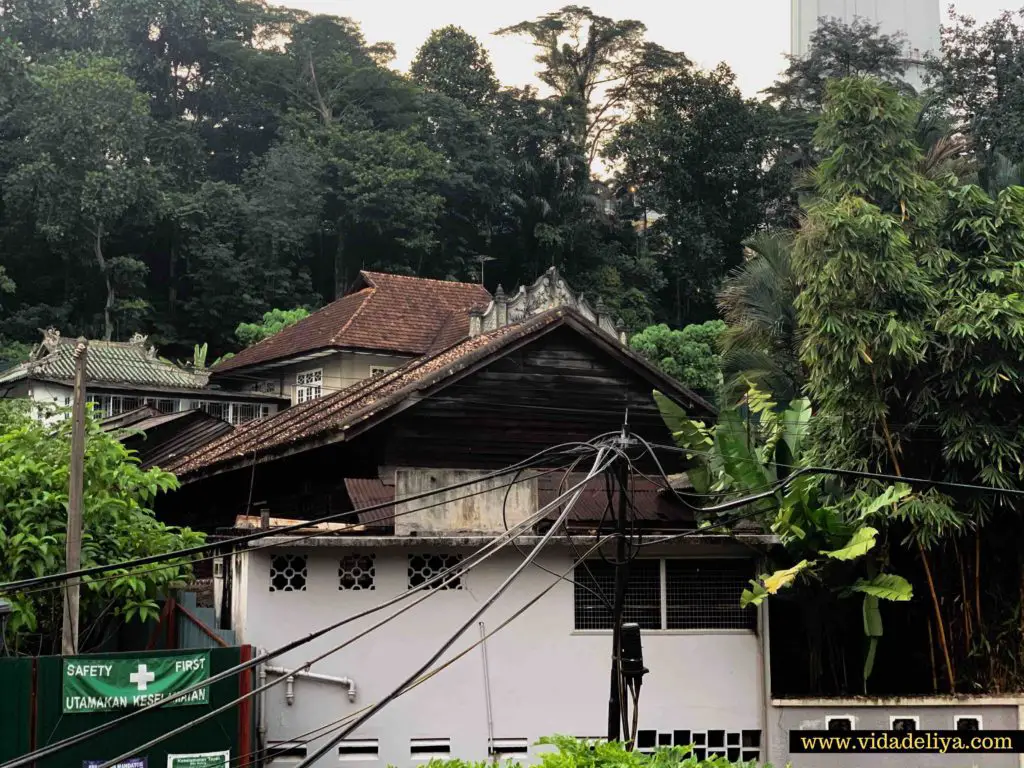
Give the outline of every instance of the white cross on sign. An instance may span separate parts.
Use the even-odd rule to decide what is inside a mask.
[[[139,664],[137,672],[130,673],[129,678],[130,682],[137,684],[137,691],[145,691],[149,682],[155,681],[155,673],[149,671],[146,664]]]

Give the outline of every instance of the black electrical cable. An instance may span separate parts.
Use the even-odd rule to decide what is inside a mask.
[[[587,570],[594,583],[594,587],[567,577],[560,577],[576,586],[580,586],[595,596],[611,610],[611,603],[605,595],[599,591],[599,585],[587,565]],[[507,514],[507,503],[513,484],[509,484],[504,494],[502,506],[502,520],[505,531],[509,529]],[[582,459],[577,459],[567,468],[566,477],[572,472]],[[541,570],[552,575],[558,575],[539,563],[535,562],[535,566]],[[527,553],[519,546],[518,542],[513,542],[513,545],[522,557],[526,557]],[[576,548],[567,529],[567,538],[575,554]],[[513,479],[517,479],[524,470],[519,470]],[[559,491],[563,488],[560,482]]]
[[[119,573],[89,579],[82,584],[91,584],[120,579],[127,575],[135,576],[212,561],[224,556],[222,553],[211,555],[183,562],[160,565],[149,568],[134,569],[127,573]],[[379,522],[396,519],[403,516],[488,493],[501,488],[510,487],[519,481],[515,480],[510,482],[421,506],[401,512],[395,512],[385,517],[380,518]],[[364,523],[352,523],[341,528],[328,531],[315,531],[289,539],[291,543],[297,543],[323,535],[333,536],[351,530],[364,528]],[[59,584],[16,592],[20,597],[55,590],[62,590],[66,587]],[[537,469],[538,477],[562,471],[566,466],[553,467],[555,468]],[[254,552],[279,546],[273,543],[247,547],[244,552]],[[394,508],[403,503],[405,498],[388,503]],[[357,514],[368,508],[362,508],[350,511],[345,514]],[[274,532],[279,534],[283,529],[275,527]],[[219,544],[231,539],[225,539],[217,542]],[[447,489],[438,489],[438,493]],[[310,522],[304,525],[314,525]]]
[[[334,521],[345,516],[388,508],[395,505],[395,500],[372,505],[355,510],[336,513],[278,528],[265,530],[184,549],[111,564],[95,566],[0,584],[0,594],[8,594],[39,585],[54,582],[59,583],[74,578],[81,578],[120,569],[129,568],[212,551],[222,550],[226,547],[241,544],[271,536],[277,536],[312,526]],[[547,455],[557,450],[562,446],[554,446],[508,467],[472,480],[463,481],[442,488],[411,495],[396,503],[406,503],[419,500],[437,494],[473,485],[514,472],[518,469],[530,467]]]
[[[777,463],[782,468],[796,470],[787,480],[801,474],[823,474],[856,479],[876,480],[894,483],[903,483],[909,485],[919,485],[938,488],[944,487],[958,490],[1005,494],[1019,496],[1024,496],[1024,489],[1010,488],[1002,488],[973,484],[883,473],[818,466],[801,466]],[[653,447],[675,452],[709,456],[708,452],[648,442],[653,455]],[[738,458],[738,460],[754,464],[759,463],[754,459],[746,459]]]
[[[164,741],[180,734],[236,706],[243,701],[286,681],[288,676],[281,676],[275,680],[252,690],[221,706],[201,716],[159,736],[105,763],[99,768],[111,768],[135,754],[146,752]],[[439,592],[446,580],[437,585],[439,589],[429,589],[417,599],[380,621],[350,638],[300,665],[293,672],[308,670],[314,664],[338,652],[383,626]],[[463,563],[458,566],[458,574],[452,573],[451,578],[459,577],[501,550],[500,546],[483,555],[474,563]],[[536,523],[538,519],[547,513],[546,506],[515,527],[525,530]],[[508,531],[509,541],[513,541],[518,531]]]
[[[572,500],[561,513],[550,530],[545,534],[527,557],[480,606],[458,630],[414,673],[370,710],[359,717],[314,753],[300,762],[296,768],[308,768],[332,749],[349,734],[396,698],[402,690],[418,678],[446,652],[457,640],[507,589],[532,562],[547,544],[564,521],[581,494],[583,486],[596,474],[606,468],[602,465],[607,449],[602,446],[598,449],[598,453],[591,471],[583,482],[579,484]]]
[[[371,608],[346,618],[268,652],[260,654],[250,660],[223,671],[197,684],[126,714],[116,719],[38,750],[28,755],[17,758],[2,764],[0,768],[17,768],[61,751],[69,747],[119,727],[126,721],[141,714],[164,706],[195,691],[237,674],[267,660],[281,655],[310,642],[342,626],[395,604],[417,591],[430,588],[436,583],[440,583],[455,572],[460,572],[466,568],[463,563],[444,570],[412,589]],[[478,556],[488,548],[504,538],[502,534],[473,555]],[[498,550],[508,543],[504,542],[498,545]]]
[[[404,695],[448,668],[503,629],[537,603],[570,574],[575,567],[575,563],[560,574],[554,573],[556,580],[542,590],[497,626],[489,631],[484,636],[467,647],[449,660],[418,678],[413,684],[403,690],[398,696]],[[362,709],[298,735],[281,743],[302,745],[306,745],[336,730],[358,715],[368,710],[373,704]],[[235,768],[246,768],[254,763],[253,757],[259,753],[254,751],[232,759],[232,763],[238,760],[247,759]],[[583,556],[588,556],[612,537],[607,535],[585,552]]]

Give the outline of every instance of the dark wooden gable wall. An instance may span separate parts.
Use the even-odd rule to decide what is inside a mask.
[[[427,396],[423,400],[349,440],[199,480],[162,499],[157,509],[161,519],[206,530],[230,526],[238,514],[256,514],[266,506],[274,517],[311,518],[353,509],[343,481],[347,477],[376,477],[381,467],[409,466],[478,469],[501,469],[554,444],[588,440],[606,432],[619,432],[628,408],[630,429],[652,443],[671,443],[671,436],[658,411],[652,395],[655,384],[570,328],[560,327]],[[667,472],[680,471],[679,455],[664,452],[659,456]],[[653,464],[642,461],[644,471],[655,471]]]
[[[501,468],[554,444],[591,439],[602,433],[620,430],[627,413],[630,428],[651,442],[667,443],[672,440],[652,397],[653,383],[570,328],[561,327],[448,386],[388,421],[385,465],[473,468]]]

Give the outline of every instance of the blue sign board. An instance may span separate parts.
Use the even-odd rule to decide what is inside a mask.
[[[117,764],[114,768],[148,768],[148,759],[144,757],[142,758],[133,758]],[[83,768],[99,768],[107,761],[103,760],[89,760],[83,762]]]

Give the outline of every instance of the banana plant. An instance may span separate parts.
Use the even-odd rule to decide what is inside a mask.
[[[912,596],[912,585],[901,576],[884,572],[884,557],[878,555],[879,527],[886,514],[911,498],[911,488],[902,484],[889,486],[874,496],[863,490],[825,489],[823,476],[801,472],[805,439],[812,416],[811,403],[805,398],[793,400],[783,410],[765,394],[751,387],[744,401],[743,412],[737,408],[722,412],[716,425],[710,427],[689,418],[683,409],[658,392],[653,393],[663,418],[686,459],[688,477],[698,494],[755,495],[778,485],[776,493],[751,504],[750,510],[780,541],[792,565],[755,579],[741,595],[741,605],[755,606],[801,579],[826,584],[834,582],[836,573],[845,577],[845,583],[833,587],[841,597],[861,596],[866,644],[863,674],[865,686],[872,673],[877,646],[883,631],[879,600],[908,601]],[[851,571],[859,575],[850,582]]]

